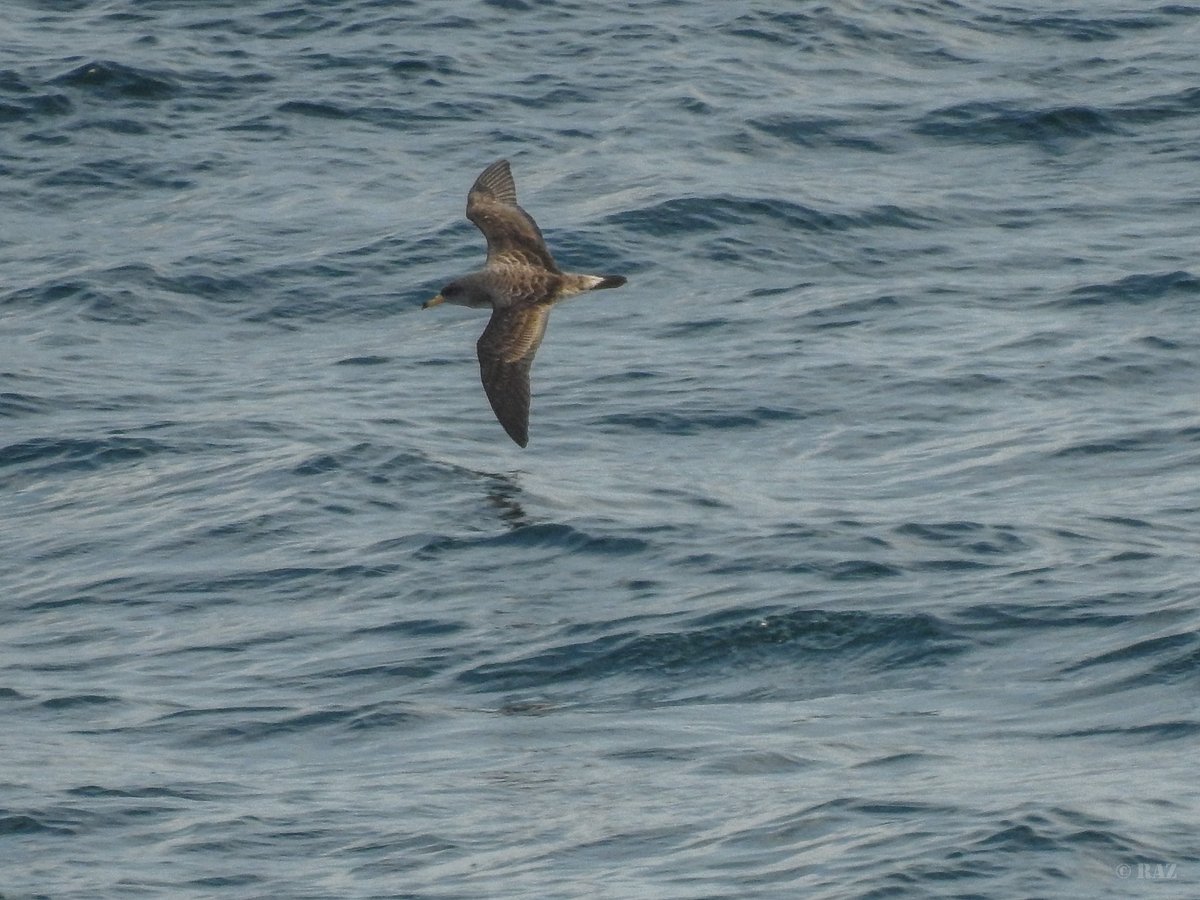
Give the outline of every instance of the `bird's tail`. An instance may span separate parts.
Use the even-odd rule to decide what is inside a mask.
[[[616,288],[624,285],[627,281],[626,277],[617,275],[608,275],[604,276],[593,276],[595,283],[590,286],[589,290]]]

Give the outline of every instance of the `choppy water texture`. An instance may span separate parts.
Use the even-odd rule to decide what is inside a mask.
[[[671,898],[1200,897],[1198,536],[1200,7],[1194,4],[876,3],[207,2],[16,2],[0,23],[0,590],[0,895],[10,898]],[[628,274],[628,287],[575,299],[556,311],[535,368],[531,447],[517,450],[492,419],[473,353],[482,314],[418,304],[482,258],[482,238],[463,217],[466,188],[485,164],[504,156],[564,268]]]

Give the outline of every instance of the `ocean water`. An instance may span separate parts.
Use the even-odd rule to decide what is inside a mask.
[[[762,3],[306,0],[14,0],[0,24],[0,893],[2,898],[1192,898],[1200,896],[1200,240],[1200,4],[931,0]],[[531,445],[517,449],[490,415],[473,355],[483,313],[419,303],[482,260],[484,241],[463,215],[467,187],[485,165],[503,156],[563,268],[628,275],[629,284],[558,307],[534,367]]]

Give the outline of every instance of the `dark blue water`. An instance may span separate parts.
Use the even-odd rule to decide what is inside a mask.
[[[6,5],[0,32],[0,888],[3,898],[960,898],[1200,896],[1200,579],[1200,148],[1200,6],[1194,4],[862,3],[226,2],[17,2]],[[503,156],[564,269],[627,274],[629,285],[559,306],[535,365],[530,447],[518,450],[491,417],[473,359],[482,313],[419,303],[483,258],[483,239],[462,216],[467,188],[484,165]]]

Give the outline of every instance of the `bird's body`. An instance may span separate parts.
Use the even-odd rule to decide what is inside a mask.
[[[492,316],[477,344],[481,380],[496,417],[512,439],[523,448],[528,442],[528,422],[530,399],[529,370],[543,336],[551,307],[564,299],[589,290],[618,287],[627,282],[623,276],[595,276],[561,272],[554,261],[534,220],[516,202],[516,190],[507,160],[500,160],[483,170],[468,194],[467,216],[487,238],[488,251],[484,268],[454,280],[424,306],[428,308],[443,302],[477,308],[492,308]]]

